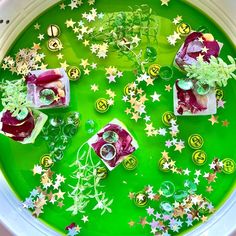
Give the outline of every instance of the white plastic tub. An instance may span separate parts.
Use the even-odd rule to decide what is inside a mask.
[[[9,25],[3,24],[0,25],[0,61],[4,56],[12,43],[25,26],[33,20],[38,15],[46,9],[59,1],[60,0],[0,0],[0,15],[3,20],[10,20]],[[28,211],[23,209],[20,202],[10,188],[1,172],[0,173],[0,220],[14,235],[27,236],[58,235],[58,233],[33,217]],[[236,230],[236,222],[235,218],[236,214],[236,190],[233,193],[224,205],[204,224],[203,224],[186,235],[191,236],[197,236],[201,235],[208,236],[225,236],[230,234]],[[235,45],[236,42],[236,17],[235,13],[236,7],[236,0],[187,0],[199,8],[212,18],[222,27],[232,40]]]

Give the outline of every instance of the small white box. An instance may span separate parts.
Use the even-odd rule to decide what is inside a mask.
[[[117,166],[123,161],[125,157],[131,154],[136,150],[138,149],[138,143],[130,133],[126,127],[123,123],[116,119],[113,119],[112,121],[107,124],[104,128],[97,132],[92,138],[88,140],[88,143],[104,163],[110,171],[111,170],[113,169]],[[117,135],[118,141],[115,143],[108,142],[103,139],[103,134],[108,131],[115,132]],[[107,155],[103,158],[101,153],[104,146],[107,152]]]

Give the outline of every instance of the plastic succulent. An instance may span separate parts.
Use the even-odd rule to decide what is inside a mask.
[[[0,86],[0,92],[2,92],[2,104],[4,108],[4,111],[9,111],[11,112],[13,117],[19,116],[18,115],[18,114],[26,109],[27,109],[28,105],[27,98],[26,87],[23,80],[16,80],[14,81],[6,81],[1,83]]]
[[[212,87],[214,87],[217,85],[221,87],[227,85],[229,79],[236,79],[236,75],[234,73],[236,70],[236,62],[234,58],[230,56],[228,56],[228,60],[229,60],[231,64],[229,64],[229,65],[220,58],[216,58],[212,56],[209,61],[210,62],[204,62],[203,58],[202,57],[198,57],[196,64],[195,64],[188,66],[184,66],[185,69],[187,73],[187,77],[192,79],[196,79],[200,84],[204,85],[208,85]]]

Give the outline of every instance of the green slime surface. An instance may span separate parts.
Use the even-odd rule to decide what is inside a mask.
[[[67,178],[66,185],[70,184],[70,178],[71,170],[68,166],[75,160],[78,147],[92,136],[85,131],[85,122],[89,119],[96,120],[99,129],[115,118],[123,122],[139,143],[139,148],[134,154],[138,159],[139,164],[137,169],[133,171],[126,171],[121,164],[109,173],[109,177],[103,181],[105,191],[108,197],[115,199],[112,205],[112,214],[107,213],[101,217],[99,211],[92,211],[93,200],[86,212],[89,217],[89,223],[84,225],[81,221],[82,214],[73,217],[70,213],[65,211],[72,201],[65,195],[65,206],[61,209],[55,205],[49,204],[43,208],[45,213],[40,216],[43,221],[61,233],[65,233],[64,228],[72,222],[76,222],[82,227],[81,236],[99,236],[150,235],[149,227],[143,229],[139,224],[131,229],[127,223],[131,220],[138,221],[140,216],[145,216],[146,209],[136,207],[132,201],[128,199],[128,193],[140,191],[149,184],[154,186],[154,191],[157,191],[162,181],[167,180],[172,181],[178,189],[183,189],[184,180],[190,177],[161,172],[158,167],[158,162],[161,157],[161,153],[165,148],[165,137],[146,137],[144,131],[145,125],[144,121],[133,122],[124,112],[128,104],[121,101],[125,85],[135,79],[132,64],[123,57],[119,59],[116,55],[109,56],[104,60],[99,60],[85,47],[77,39],[71,29],[67,29],[64,22],[71,18],[75,21],[79,21],[83,12],[91,9],[85,4],[79,9],[72,11],[67,7],[65,11],[60,11],[58,5],[47,10],[26,28],[14,43],[8,54],[14,56],[20,48],[26,48],[39,41],[37,37],[39,33],[46,33],[47,26],[52,23],[57,24],[60,28],[62,33],[60,37],[64,47],[62,52],[66,61],[70,65],[80,65],[80,59],[89,58],[89,61],[98,63],[98,70],[92,72],[86,79],[82,77],[78,82],[71,82],[71,101],[70,108],[44,111],[48,115],[65,113],[69,111],[79,111],[82,117],[81,126],[78,132],[65,152],[64,158],[53,166],[52,170],[57,173],[61,173]],[[190,169],[192,178],[195,168],[201,169],[202,173],[209,170],[209,165],[215,157],[224,158],[229,157],[236,160],[236,152],[234,134],[236,127],[236,114],[235,110],[236,90],[236,82],[231,80],[224,90],[225,109],[219,109],[217,114],[221,120],[229,119],[230,124],[227,129],[220,124],[213,126],[207,120],[211,117],[178,117],[178,124],[181,131],[179,137],[185,141],[186,147],[182,154],[168,150],[170,156],[174,158],[177,166]],[[182,42],[173,47],[168,45],[166,37],[174,32],[171,20],[178,15],[182,15],[184,20],[196,29],[200,26],[206,26],[219,42],[223,42],[224,46],[220,56],[225,60],[228,53],[235,57],[235,47],[220,28],[206,16],[183,1],[172,0],[168,7],[160,6],[159,1],[123,0],[116,4],[112,1],[104,0],[98,0],[95,6],[99,12],[107,13],[121,11],[127,11],[128,7],[145,3],[149,5],[160,18],[158,38],[158,45],[150,45],[157,49],[158,54],[156,62],[162,65],[171,65],[174,57]],[[17,197],[22,200],[29,196],[29,192],[39,184],[39,176],[32,177],[32,171],[34,164],[38,163],[41,156],[48,152],[46,143],[37,139],[34,145],[22,145],[1,135],[0,142],[1,148],[0,161],[1,169]],[[164,112],[173,110],[173,94],[165,91],[165,85],[174,84],[175,79],[183,77],[179,71],[175,70],[173,79],[169,82],[156,79],[154,87],[144,87],[147,95],[152,95],[154,91],[162,94],[160,103],[152,103],[150,98],[147,104],[147,111],[151,116],[155,127],[164,127],[161,121],[161,117]],[[210,194],[205,191],[207,181],[202,181],[198,187],[198,194],[202,194],[211,201],[215,207],[219,208],[224,202],[235,187],[235,174],[229,175],[220,173],[216,182],[211,184],[215,192]],[[205,141],[203,148],[207,153],[208,157],[207,163],[201,167],[194,166],[191,158],[193,151],[187,144],[188,137],[195,133],[201,134]],[[104,91],[109,88],[116,92],[115,104],[106,114],[99,114],[94,107],[96,99],[107,96]],[[124,71],[124,76],[114,84],[109,84],[102,69],[110,65]],[[46,39],[41,42],[42,50],[46,56],[45,62],[49,68],[56,68],[61,67],[55,54],[46,49]],[[18,77],[5,71],[1,71],[1,78],[10,79],[17,79]],[[90,85],[94,83],[98,84],[100,89],[95,93],[91,92]],[[36,31],[33,26],[37,21],[41,26],[40,30]],[[70,190],[68,186],[66,189],[62,187],[62,191]],[[154,208],[160,203],[153,203]],[[98,158],[93,154],[94,159]]]

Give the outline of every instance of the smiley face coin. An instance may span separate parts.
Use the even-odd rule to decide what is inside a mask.
[[[107,99],[101,98],[100,98],[96,101],[95,106],[96,110],[100,113],[104,113],[108,111],[109,107],[109,105]]]
[[[81,75],[81,72],[79,68],[75,66],[71,66],[73,67],[70,67],[67,73],[69,78],[71,81],[75,81],[79,79]]]
[[[170,124],[171,120],[176,120],[176,117],[173,112],[168,111],[164,113],[162,117],[162,121],[166,126],[170,126],[171,124],[171,122]]]
[[[131,155],[129,156],[128,156],[124,159],[122,163],[123,163],[124,168],[128,170],[134,170],[137,166],[138,163],[137,158]]]
[[[151,77],[156,78],[158,77],[160,70],[160,66],[157,64],[153,64],[149,67],[148,72],[148,73]]]
[[[62,46],[62,45],[61,41],[57,38],[52,38],[48,40],[47,46],[50,51],[55,52],[61,50]]]
[[[136,206],[141,207],[145,207],[147,205],[148,199],[147,194],[143,192],[138,192],[135,196],[135,197],[134,201]]]
[[[203,138],[198,134],[194,134],[190,136],[188,140],[188,143],[191,148],[195,149],[199,149],[203,146],[204,142]]]
[[[183,36],[184,36],[188,35],[191,31],[191,26],[190,25],[183,22],[181,23],[177,26],[177,32]]]
[[[60,34],[60,30],[59,26],[54,24],[50,24],[47,29],[47,33],[49,37],[58,37]]]
[[[52,167],[54,163],[53,162],[50,156],[51,155],[46,154],[44,155],[40,158],[40,164],[43,168],[47,169],[51,167],[51,165]]]
[[[224,93],[222,89],[216,89],[215,92],[217,101],[222,100],[224,96]]]
[[[192,158],[192,159],[194,163],[195,164],[199,166],[201,166],[205,164],[207,160],[207,154],[202,150],[197,150],[193,153]]]
[[[232,174],[234,173],[236,169],[236,165],[233,159],[227,158],[226,158],[222,161],[223,165],[223,172],[226,174]]]

